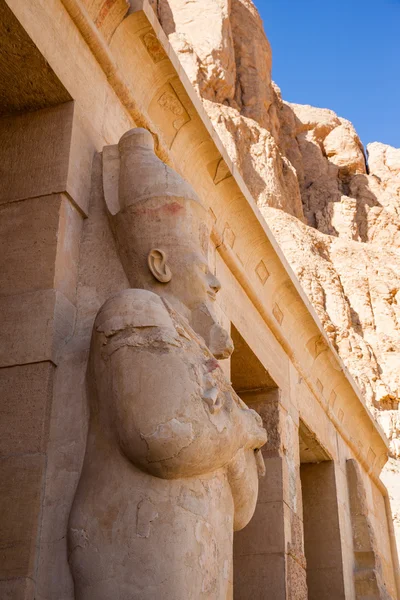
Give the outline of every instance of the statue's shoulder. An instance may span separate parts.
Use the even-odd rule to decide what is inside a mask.
[[[149,347],[164,348],[178,347],[203,354],[208,352],[202,339],[193,331],[185,317],[176,312],[166,299],[152,292],[141,289],[126,289],[109,298],[100,309],[95,320],[94,328],[97,333],[104,334],[109,353],[124,345],[141,347],[145,346]]]
[[[143,289],[126,289],[110,297],[102,306],[97,315],[95,322],[95,327],[98,332],[102,332],[107,336],[127,328],[134,328],[157,327],[175,329],[174,324],[168,311],[161,297],[154,293]]]

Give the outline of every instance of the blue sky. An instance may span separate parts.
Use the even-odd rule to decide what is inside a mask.
[[[254,0],[263,19],[265,29],[273,50],[273,78],[281,88],[283,98],[288,101],[329,108],[353,123],[363,143],[378,141],[400,148],[400,0]]]

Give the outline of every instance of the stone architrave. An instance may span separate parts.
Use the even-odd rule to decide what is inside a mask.
[[[263,466],[260,450],[267,437],[260,417],[242,402],[224,376],[216,357],[229,356],[233,347],[229,335],[217,324],[212,306],[220,284],[207,265],[208,226],[207,213],[188,184],[154,156],[151,134],[144,130],[133,130],[124,135],[118,147],[104,153],[105,195],[121,259],[133,289],[125,290],[110,298],[99,311],[94,324],[87,376],[90,410],[90,424],[84,464],[69,521],[69,556],[77,600],[149,600],[232,599],[232,563],[233,531],[245,527],[254,512],[258,490],[258,473]]]

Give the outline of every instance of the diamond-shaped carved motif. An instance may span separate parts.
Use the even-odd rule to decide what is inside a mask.
[[[223,159],[221,158],[218,163],[216,169],[213,181],[216,186],[219,183],[232,176],[232,175],[227,165]]]
[[[329,405],[333,410],[334,405],[336,401],[337,396],[335,392],[334,393],[333,389],[329,397]]]
[[[223,240],[226,245],[232,249],[234,245],[236,237],[235,233],[233,231],[230,227],[229,224],[226,224],[223,234]]]
[[[267,269],[263,260],[261,260],[258,264],[255,270],[255,271],[261,282],[263,286],[264,285],[270,275],[268,270]]]
[[[272,311],[275,318],[279,324],[281,324],[283,320],[283,314],[281,310],[277,304],[274,304],[273,311]]]

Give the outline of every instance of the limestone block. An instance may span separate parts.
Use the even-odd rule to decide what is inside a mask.
[[[291,555],[288,555],[287,560],[287,587],[288,591],[287,600],[309,600],[306,578],[306,571],[303,565],[299,564]]]
[[[346,463],[349,492],[351,518],[353,533],[354,557],[354,576],[356,595],[357,600],[361,600],[367,594],[375,594],[379,597],[388,597],[386,589],[387,582],[385,581],[380,550],[373,521],[373,515],[369,508],[369,504],[367,490],[364,484],[362,472],[355,459],[348,459]]]
[[[31,600],[34,596],[34,581],[29,578],[16,578],[18,579],[4,580],[0,580],[0,597],[4,600]]]
[[[73,304],[75,300],[79,245],[82,221],[82,217],[66,196],[61,193],[4,205],[0,211],[0,296],[20,294],[42,289],[55,288],[61,291]]]
[[[2,75],[0,85],[1,106],[0,115],[9,115],[13,113],[31,112],[45,107],[57,105],[71,100],[71,96],[61,83],[49,64],[24,28],[9,7],[7,2],[2,2],[0,8],[1,46],[0,69]]]
[[[53,287],[62,293],[73,304],[75,305],[78,275],[80,244],[83,221],[82,216],[76,208],[64,194],[63,194],[59,212],[59,219],[57,237],[57,249]]]
[[[40,599],[52,598],[69,599],[74,598],[72,577],[68,563],[67,539],[65,535],[72,500],[79,478],[86,444],[88,417],[88,410],[85,392],[85,380],[87,361],[86,351],[77,352],[73,339],[68,346],[72,348],[67,358],[63,352],[63,358],[57,369],[51,415],[45,488],[40,537],[40,550],[35,592]]]
[[[17,294],[35,290],[53,287],[54,269],[56,255],[60,200],[60,196],[52,195],[2,206],[0,213],[0,291],[1,295]]]
[[[341,534],[339,525],[335,471],[332,460],[318,463],[301,464],[301,479],[303,495],[304,530],[304,540],[307,563],[307,579],[311,598],[328,600],[333,597],[338,600],[345,598],[344,592],[341,541]]]
[[[264,459],[266,471],[265,477],[260,480],[259,487],[258,503],[275,502],[280,502],[289,490],[284,484],[286,473],[286,462],[281,456],[271,457],[264,456]]]
[[[0,369],[0,456],[45,452],[48,430],[50,406],[52,394],[54,367],[50,362],[43,362],[29,365],[9,367]]]
[[[234,597],[240,600],[269,600],[273,598],[275,600],[287,600],[285,574],[286,576],[286,569],[285,558],[283,554],[274,554],[266,556],[262,554],[243,556],[236,556],[234,553]]]
[[[94,149],[82,124],[75,115],[74,104],[70,102],[52,108],[3,118],[0,122],[0,161],[1,167],[0,204],[60,192],[67,192],[84,214],[87,214],[91,174],[91,165]]]
[[[278,502],[258,503],[253,517],[249,524],[241,531],[235,533],[235,552],[237,556],[256,555],[268,555],[272,553],[285,552],[284,504],[282,501]]]
[[[33,577],[36,539],[38,531],[41,498],[45,459],[44,455],[32,455],[17,457],[13,456],[0,461],[0,514],[7,517],[0,520],[0,580],[21,577]]]
[[[5,366],[50,360],[56,363],[58,351],[72,333],[75,319],[75,308],[63,294],[54,290],[45,290],[20,295],[0,297],[0,313],[4,317],[3,326],[0,333],[0,365]]]

